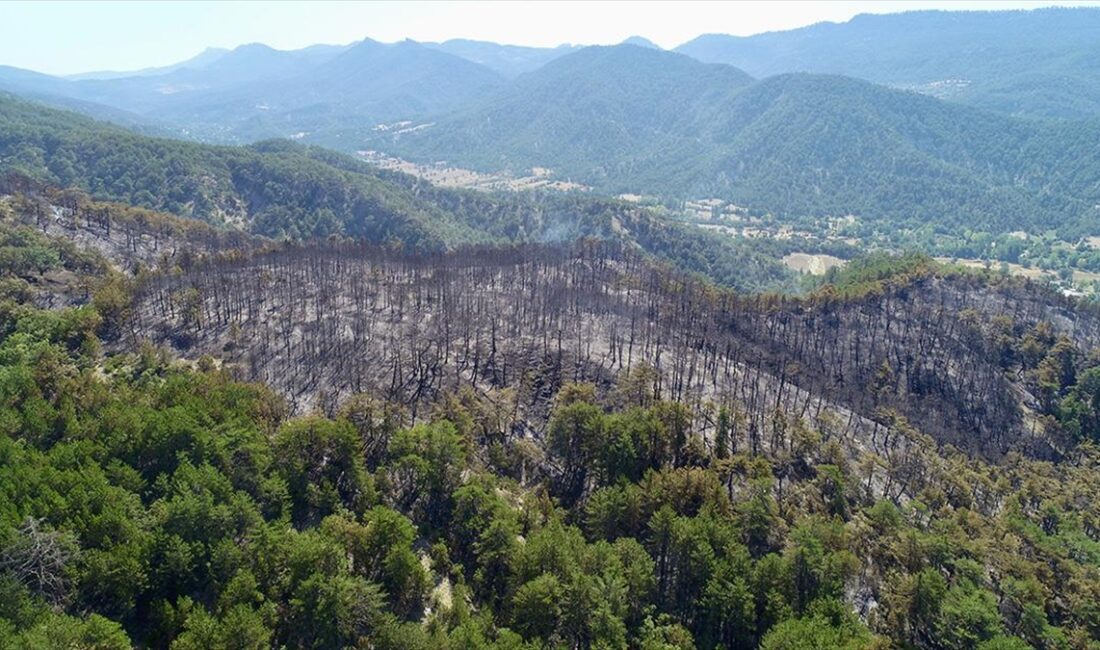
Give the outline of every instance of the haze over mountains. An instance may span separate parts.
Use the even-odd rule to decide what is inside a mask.
[[[120,71],[102,70],[65,75],[65,79],[76,80],[112,79],[121,77],[144,76],[154,76],[169,73],[182,68],[200,69],[214,62],[231,51],[226,48],[208,47],[195,56],[180,62],[164,66],[154,67],[130,71]]]
[[[488,194],[473,191],[437,188],[407,175],[381,171],[361,161],[328,150],[285,141],[266,141],[247,146],[219,146],[146,136],[67,112],[49,109],[0,93],[0,168],[63,187],[76,187],[107,199],[184,216],[277,239],[345,237],[426,252],[484,243],[562,242],[584,237],[620,240],[678,267],[745,290],[784,286],[788,278],[779,262],[732,240],[692,227],[667,223],[636,206],[589,196]]]
[[[554,48],[546,48],[506,45],[489,42],[464,39],[453,39],[440,43],[425,43],[426,46],[472,61],[493,70],[506,77],[514,77],[538,68],[552,60],[583,48],[583,46],[564,44]]]
[[[684,197],[716,196],[788,216],[856,214],[899,222],[932,222],[1014,230],[1040,217],[1052,228],[1095,221],[1099,129],[1093,124],[1068,127],[1008,117],[840,76],[798,74],[780,75],[756,81],[736,68],[701,64],[685,56],[624,45],[610,48],[591,48],[560,59],[518,80],[473,108],[404,134],[380,133],[371,147],[422,160],[441,159],[478,168],[548,166],[571,178],[610,193],[632,192]]]
[[[860,15],[845,23],[822,23],[800,29],[741,37],[717,34],[704,35],[677,47],[677,51],[707,62],[722,62],[740,67],[757,77],[791,72],[806,72],[840,74],[915,90],[946,99],[1023,116],[1065,118],[1096,116],[1100,109],[1100,10],[1055,8],[1029,11],[966,12],[929,11],[878,15]]]
[[[297,129],[317,126],[334,117],[352,120],[382,120],[408,115],[418,116],[459,104],[503,82],[499,75],[471,62],[410,42],[383,44],[367,39],[350,46],[316,46],[294,51],[279,51],[261,44],[245,45],[194,66],[184,66],[165,73],[103,79],[63,79],[8,69],[0,71],[0,84],[9,90],[45,100],[74,99],[132,112],[153,123],[180,130],[203,139],[225,141],[294,135]]]
[[[429,165],[441,162],[492,174],[546,168],[557,178],[577,181],[603,194],[648,194],[679,200],[714,196],[754,210],[789,218],[854,216],[892,225],[1044,231],[1053,227],[1071,235],[1096,234],[1100,201],[1100,90],[1094,72],[1100,9],[1055,9],[1020,12],[922,12],[874,16],[749,37],[705,35],[668,52],[637,36],[618,46],[534,48],[464,40],[384,44],[368,39],[345,46],[322,45],[282,52],[259,44],[209,51],[177,65],[131,73],[92,73],[61,78],[10,68],[0,69],[0,89],[157,135],[173,135],[220,143],[247,143],[269,138],[290,138],[352,153],[370,149]]]
[[[862,14],[845,23],[821,23],[802,28],[743,37],[718,34],[702,35],[674,49],[705,62],[729,63],[759,78],[790,72],[840,74],[917,90],[944,98],[1028,116],[1078,117],[1097,114],[1096,56],[1100,49],[1100,9],[1058,8],[1027,11],[968,12],[926,11],[879,15]],[[212,47],[190,59],[173,65],[130,72],[89,72],[67,76],[68,81],[115,81],[132,77],[164,77],[144,90],[163,93],[188,78],[195,86],[214,87],[226,71],[245,72],[259,80],[275,73],[290,76],[307,66],[322,65],[333,55],[371,41],[341,46],[322,45],[286,52],[246,44],[232,52]],[[460,39],[422,45],[478,64],[508,78],[536,69],[555,59],[583,48],[579,45],[564,45],[554,48],[529,47]],[[0,81],[10,91],[37,89],[118,106],[133,84],[59,84],[60,78],[5,69]],[[640,35],[626,40],[627,44],[657,47]],[[186,74],[181,78],[170,76],[184,70],[208,72],[210,76]]]

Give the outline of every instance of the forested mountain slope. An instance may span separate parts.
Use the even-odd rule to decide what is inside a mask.
[[[423,160],[441,160],[487,169],[545,167],[606,192],[650,193],[683,197],[719,196],[746,206],[789,216],[854,214],[865,220],[908,228],[931,223],[947,228],[1095,231],[1100,177],[1100,125],[1088,123],[1043,124],[1006,117],[844,77],[813,75],[785,75],[754,82],[734,69],[696,63],[676,54],[624,45],[611,48],[591,48],[557,60],[520,79],[486,104],[405,134],[378,134],[376,148]]]
[[[743,243],[686,226],[665,223],[645,210],[629,204],[576,195],[489,195],[481,192],[441,189],[403,174],[383,172],[347,156],[283,141],[271,141],[247,147],[216,146],[147,137],[77,116],[0,95],[0,170],[16,170],[61,186],[82,188],[99,198],[118,200],[278,238],[303,238],[341,235],[376,243],[423,249],[443,249],[466,243],[567,241],[581,236],[622,239],[683,269],[741,289],[792,288],[791,275],[775,260],[766,258]]]
[[[319,46],[284,53],[261,45],[244,46],[201,65],[150,75],[73,81],[12,69],[0,70],[0,87],[154,133],[233,142],[284,136],[349,152],[374,149],[423,162],[441,162],[488,171],[552,168],[558,177],[579,181],[603,193],[655,194],[670,200],[716,197],[782,217],[844,217],[852,213],[880,230],[917,229],[930,225],[954,234],[971,227],[990,232],[1058,230],[1066,242],[1095,233],[1100,190],[1097,156],[1100,126],[1096,119],[1053,123],[1011,118],[839,76],[787,74],[755,81],[736,68],[631,44],[571,51],[513,79],[461,56],[414,42],[382,44],[368,39],[347,47]],[[1005,30],[1020,36],[1034,20],[1039,32],[1079,15],[1083,17],[1070,39],[1082,47],[1094,12],[1009,12],[980,31],[979,45]],[[904,28],[878,29],[878,20],[980,22],[986,15],[951,12],[868,18],[876,34]],[[491,59],[510,56],[505,49],[465,42]],[[290,231],[300,215],[272,226]],[[315,232],[308,217],[298,234]]]
[[[514,82],[497,94],[486,98],[477,107],[408,134],[377,134],[381,146],[392,145],[397,151],[422,152],[459,163],[488,168],[503,166],[526,167],[542,164],[593,182],[607,175],[621,183],[626,172],[641,186],[648,183],[644,173],[648,167],[676,159],[686,163],[681,150],[698,151],[698,142],[668,149],[674,140],[682,137],[715,118],[715,108],[753,81],[748,75],[728,66],[702,65],[684,56],[660,52],[632,45],[591,47],[558,59]]]
[[[0,99],[0,147],[5,152],[4,169],[19,170],[59,185],[81,187],[98,196],[194,217],[213,223],[238,224],[267,235],[318,236],[342,232],[383,241],[391,235],[415,244],[429,237],[428,226],[445,227],[446,214],[433,223],[418,220],[416,210],[424,205],[408,206],[410,196],[371,173],[349,173],[312,159],[310,149],[279,143],[247,148],[209,146],[173,140],[148,138],[102,123],[5,97]]]
[[[1077,118],[1100,115],[1100,84],[1096,77],[1096,61],[1100,51],[1100,10],[1093,8],[1049,8],[1029,11],[925,11],[875,15],[859,15],[845,23],[821,23],[798,29],[740,37],[717,34],[703,35],[675,49],[701,61],[731,64],[759,77],[794,72],[842,74],[880,83],[912,88],[947,99],[1014,114],[1037,117]]]

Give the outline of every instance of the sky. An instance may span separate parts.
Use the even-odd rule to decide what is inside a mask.
[[[68,2],[0,2],[0,64],[55,74],[70,74],[97,70],[129,70],[166,65],[187,59],[208,47],[227,47],[259,42],[281,49],[293,49],[319,43],[343,44],[369,38],[385,42],[404,40],[433,41],[466,38],[532,46],[617,43],[632,35],[641,35],[668,49],[706,32],[744,35],[794,28],[822,21],[844,21],[860,13],[887,13],[923,9],[970,10],[1027,9],[1053,5],[1100,6],[1100,2],[918,1],[775,2],[484,2],[290,2]]]

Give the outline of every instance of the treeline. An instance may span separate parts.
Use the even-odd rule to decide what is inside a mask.
[[[235,250],[243,252],[262,245],[265,240],[235,229],[216,228],[205,222],[117,202],[97,201],[81,190],[74,188],[61,188],[13,171],[0,178],[0,196],[4,197],[5,220],[32,228],[56,240],[68,239],[70,247],[102,251],[117,266],[137,273],[134,264],[153,268],[169,262],[186,266],[190,263],[181,259],[215,252]]]

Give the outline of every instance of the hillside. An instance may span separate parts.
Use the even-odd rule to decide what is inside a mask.
[[[259,43],[205,52],[174,65],[56,77],[0,66],[0,650],[1100,650],[1100,111],[1092,116],[1098,10],[878,15],[746,39],[704,38],[685,46],[696,56],[747,56],[748,70],[665,50],[639,35],[611,47],[529,48],[466,40],[275,49]],[[549,6],[556,24],[524,6],[181,3],[71,6],[22,5],[7,38],[23,60],[64,70],[89,61],[160,61],[183,43],[342,37],[353,29],[448,35],[459,29],[619,40],[626,26],[668,17],[654,37],[721,22],[715,7],[618,5],[619,21],[584,3]],[[803,63],[859,70],[786,71]]]
[[[784,75],[755,82],[732,68],[696,63],[679,55],[629,46],[594,48],[562,58],[523,78],[479,108],[460,112],[411,133],[377,136],[375,147],[414,159],[437,160],[484,169],[550,167],[560,175],[611,193],[646,193],[685,198],[715,196],[782,216],[853,214],[872,224],[888,224],[891,229],[931,224],[952,230],[967,227],[996,231],[1064,229],[1077,234],[1096,231],[1097,180],[1100,174],[1095,145],[1100,139],[1100,124],[1044,124],[1011,118],[843,77],[815,75]]]
[[[596,244],[571,249],[482,249],[422,260],[362,247],[294,247],[151,281],[138,292],[132,336],[170,343],[186,356],[218,355],[287,396],[296,409],[331,408],[357,392],[368,392],[405,405],[415,416],[420,401],[469,383],[477,390],[513,389],[530,400],[516,407],[536,420],[545,407],[540,394],[573,379],[608,387],[619,374],[639,365],[653,368],[657,393],[701,413],[708,402],[739,404],[752,436],[761,435],[775,410],[836,423],[833,433],[850,448],[871,447],[887,411],[903,416],[942,443],[995,459],[1010,451],[1056,457],[1068,444],[1052,432],[1028,424],[1042,401],[1036,385],[1020,381],[1030,359],[1015,377],[1018,361],[998,355],[997,348],[1047,328],[1045,349],[1064,338],[1080,352],[1100,345],[1100,317],[1089,308],[1063,310],[1061,298],[1012,280],[998,284],[917,264],[903,282],[887,282],[858,297],[815,296],[805,300],[728,296],[650,265],[626,249]],[[181,295],[193,296],[194,306],[186,313],[168,307]]]
[[[272,240],[235,229],[219,228],[198,220],[118,202],[95,200],[83,191],[73,188],[62,189],[18,173],[9,173],[0,178],[0,195],[10,224],[35,228],[44,236],[68,241],[73,245],[103,255],[120,271],[132,274],[190,264],[195,258],[229,251],[245,252],[275,244]]]
[[[474,107],[434,121],[433,126],[407,134],[377,134],[378,146],[390,146],[401,152],[414,152],[484,168],[548,166],[564,174],[597,182],[624,184],[624,176],[639,187],[646,185],[649,168],[674,159],[682,148],[698,152],[694,142],[671,147],[671,143],[717,117],[714,111],[753,81],[748,75],[728,66],[700,64],[686,57],[631,45],[609,47],[590,47],[563,57],[519,79]]]
[[[758,77],[793,72],[840,74],[916,90],[950,100],[1017,115],[1037,117],[1076,118],[1100,115],[1100,84],[1096,79],[1094,62],[1100,51],[1100,10],[1093,8],[1055,8],[1026,11],[967,12],[957,11],[925,11],[878,15],[860,15],[844,23],[822,23],[799,29],[740,37],[717,34],[703,35],[675,49],[701,61],[735,65]]]
[[[603,199],[569,195],[489,195],[481,192],[438,189],[407,175],[382,172],[347,156],[283,141],[271,141],[247,147],[216,146],[147,137],[78,116],[0,95],[0,171],[15,170],[62,187],[79,187],[99,198],[121,201],[272,237],[298,239],[339,235],[376,243],[437,250],[468,243],[565,241],[584,236],[621,239],[679,267],[741,289],[792,288],[791,278],[778,261],[756,252],[745,244],[692,228],[665,223],[639,207]]]
[[[346,172],[312,159],[308,148],[274,144],[249,148],[219,147],[140,136],[120,128],[6,97],[0,100],[0,147],[5,153],[4,166],[59,185],[82,187],[97,196],[193,217],[216,224],[240,225],[267,235],[318,236],[342,232],[383,240],[392,235],[412,243],[441,238],[440,230],[429,234],[429,227],[445,228],[446,217],[431,223],[416,211],[431,209],[422,205],[408,205],[409,194],[371,174]]]

